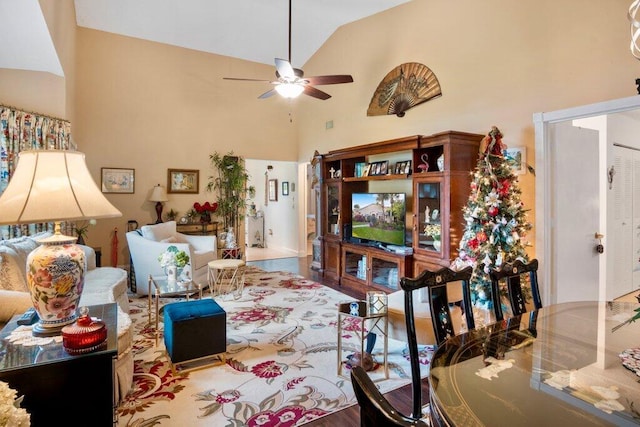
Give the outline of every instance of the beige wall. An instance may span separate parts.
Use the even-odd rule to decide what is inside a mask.
[[[246,158],[308,161],[315,149],[325,153],[331,149],[415,134],[429,134],[450,129],[486,134],[492,124],[501,127],[508,145],[527,147],[528,161],[534,163],[532,113],[634,95],[639,65],[628,51],[629,25],[626,16],[629,0],[542,0],[538,2],[417,0],[339,29],[304,67],[306,75],[351,73],[355,83],[322,87],[334,97],[324,102],[304,96],[292,102],[275,97],[263,101],[255,98],[267,89],[262,83],[224,81],[222,76],[271,78],[274,67],[83,29],[71,30],[71,0],[64,0],[62,9],[53,9],[53,0],[40,0],[67,78],[65,89],[67,117],[72,120],[74,138],[87,157],[89,167],[99,184],[101,167],[123,167],[136,169],[136,194],[107,196],[125,214],[121,219],[101,221],[89,234],[89,244],[102,245],[109,265],[108,247],[113,228],[119,228],[119,263],[127,263],[124,232],[128,218],[143,224],[154,220],[153,204],[145,201],[153,184],[166,184],[167,168],[200,169],[200,195],[170,195],[165,212],[171,207],[183,213],[193,202],[211,198],[204,190],[209,170],[208,154],[233,150]],[[420,62],[432,68],[439,80],[444,96],[409,110],[404,118],[392,116],[366,117],[366,111],[373,92],[386,73],[403,62]],[[525,206],[534,208],[534,176],[527,174],[521,177]],[[333,119],[334,129],[325,130],[325,121]],[[31,103],[26,83],[24,101]],[[23,107],[19,93],[13,104]],[[0,84],[0,100],[7,90]],[[24,78],[28,84],[34,79],[25,73]],[[38,105],[26,108],[41,111]]]
[[[50,73],[0,68],[0,105],[11,106],[24,110],[68,120],[65,108],[65,78]]]
[[[273,67],[87,29],[78,28],[76,96],[77,115],[73,127],[74,137],[81,150],[86,151],[89,168],[99,181],[101,167],[135,168],[135,195],[107,194],[108,199],[123,212],[123,218],[101,221],[88,235],[91,244],[97,240],[103,248],[108,247],[114,227],[118,227],[120,247],[118,264],[128,262],[124,233],[127,220],[136,220],[141,226],[155,220],[154,204],[147,201],[151,188],[157,184],[166,185],[168,168],[198,169],[200,173],[200,191],[198,195],[170,194],[164,213],[172,208],[182,214],[196,202],[214,201],[214,195],[204,189],[213,171],[210,167],[209,155],[216,151],[222,154],[232,152],[246,158],[293,160],[298,158],[294,124],[289,122],[288,103],[277,97],[264,100],[256,98],[271,87],[265,83],[225,81],[223,76],[262,78],[271,78],[274,72]]]
[[[307,75],[351,73],[355,83],[324,87],[333,97],[326,102],[304,99],[297,110],[300,161],[308,160],[316,149],[323,153],[336,148],[416,134],[431,134],[449,129],[486,134],[494,124],[502,130],[506,145],[527,147],[527,162],[535,165],[533,113],[558,109],[634,95],[636,91],[634,80],[639,76],[640,65],[629,52],[629,24],[626,17],[629,2],[625,0],[546,0],[534,2],[499,0],[472,1],[414,0],[406,4],[339,29],[304,68]],[[410,109],[403,118],[392,116],[367,117],[366,111],[375,89],[384,76],[395,67],[405,62],[419,62],[429,67],[438,78],[444,96]],[[533,210],[535,177],[529,173],[520,177],[525,207]],[[326,120],[333,120],[334,128],[325,131]],[[533,244],[536,238],[532,232],[528,240]],[[532,210],[528,220],[536,221]]]
[[[76,42],[76,25],[75,8],[73,0],[39,0],[40,5],[58,56],[60,62],[64,72],[64,85],[65,91],[64,104],[64,118],[71,121],[72,125],[72,132],[75,119],[75,104],[74,100],[75,96]]]

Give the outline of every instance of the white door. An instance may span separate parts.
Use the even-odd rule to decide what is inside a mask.
[[[574,126],[571,120],[549,125],[549,132],[552,164],[550,169],[552,180],[551,187],[552,195],[551,220],[552,286],[548,289],[550,301],[555,303],[586,300],[599,300],[600,255],[595,249],[597,242],[594,233],[603,231],[600,229],[599,164],[599,131]]]
[[[633,268],[633,238],[632,234],[633,220],[633,150],[617,146],[612,146],[612,161],[608,169],[610,179],[608,191],[612,196],[608,209],[608,227],[611,237],[608,249],[611,253],[611,266],[606,295],[608,300],[613,299],[631,291],[633,278],[632,272]]]
[[[612,231],[613,240],[610,245],[612,251],[609,256],[611,271],[609,278],[606,295],[609,300],[619,297],[635,290],[640,286],[640,151],[636,148],[631,148],[626,146],[614,145],[612,149],[611,176],[609,191],[611,195],[608,210],[608,226]]]
[[[613,146],[617,144],[633,148],[640,149],[638,125],[640,121],[640,96],[624,98],[555,111],[534,114],[536,150],[536,256],[540,262],[539,279],[543,304],[550,304],[564,301],[593,299],[602,300],[610,299],[607,290],[611,285],[614,273],[615,255],[613,229],[606,223],[615,202],[612,192],[608,187],[608,171],[613,161]],[[635,290],[640,284],[640,209],[633,219],[632,274]],[[599,118],[604,118],[597,144],[593,142],[592,132],[566,128],[566,123]],[[594,237],[596,230],[603,234],[604,256],[598,256],[588,249],[597,243]],[[639,186],[634,192],[640,205],[640,157],[631,174]],[[566,203],[566,194],[576,199],[575,204]],[[596,196],[592,199],[587,196],[590,187]],[[563,131],[570,137],[566,140],[559,138]],[[588,172],[596,158],[598,167]],[[576,142],[584,136],[584,145]],[[570,194],[573,187],[576,194]]]

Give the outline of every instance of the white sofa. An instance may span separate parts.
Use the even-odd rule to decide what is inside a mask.
[[[117,325],[118,329],[118,358],[116,362],[116,394],[118,401],[128,393],[131,388],[133,379],[133,329],[131,320],[129,316],[129,304],[127,282],[127,273],[124,269],[109,267],[96,267],[96,261],[95,252],[91,247],[80,245],[84,250],[87,263],[87,270],[85,274],[85,283],[79,305],[94,305],[110,303],[117,303],[118,309]],[[38,246],[37,239],[48,236],[52,233],[43,233],[38,235],[0,241],[0,327],[4,326],[14,315],[23,313],[32,305],[26,282],[26,262],[28,254]]]
[[[191,275],[192,279],[198,283],[206,283],[208,263],[218,258],[216,236],[188,235],[177,232],[175,220],[157,224],[143,226],[138,230],[131,231],[126,234],[127,241],[135,274],[136,290],[137,295],[148,295],[148,286],[149,276],[161,276],[165,274],[157,258],[169,247],[173,245],[189,254]]]

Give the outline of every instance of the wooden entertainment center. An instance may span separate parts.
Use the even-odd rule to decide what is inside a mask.
[[[418,135],[330,151],[321,156],[321,212],[321,270],[325,278],[338,282],[341,286],[390,292],[399,289],[399,278],[417,276],[423,269],[450,265],[450,261],[457,256],[457,250],[464,228],[462,209],[468,201],[471,178],[470,173],[476,166],[480,143],[485,135],[448,131],[428,136]],[[352,238],[352,196],[356,193],[405,193],[405,245],[384,246],[371,241]],[[387,220],[392,215],[388,212],[379,218]]]

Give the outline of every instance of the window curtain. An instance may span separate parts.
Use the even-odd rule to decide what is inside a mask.
[[[69,121],[36,113],[20,110],[15,107],[0,105],[0,195],[6,189],[17,164],[19,151],[28,150],[77,150],[71,139],[71,125]],[[0,238],[5,239],[38,233],[47,230],[53,230],[53,223],[42,223],[38,224],[0,226]],[[72,227],[69,223],[63,227]]]

